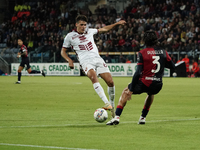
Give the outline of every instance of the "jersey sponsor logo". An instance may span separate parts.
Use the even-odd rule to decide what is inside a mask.
[[[85,50],[89,51],[93,49],[92,42],[90,42],[85,45],[78,45],[79,49],[81,50]]]
[[[83,36],[79,36],[80,43],[87,42],[88,41],[84,35]]]
[[[79,36],[79,40],[82,41],[83,41],[87,38],[84,36]]]
[[[76,34],[72,36],[72,40],[77,39],[75,38],[79,38],[80,42],[80,43],[87,42],[88,41],[86,37],[84,36],[86,35],[78,35]]]

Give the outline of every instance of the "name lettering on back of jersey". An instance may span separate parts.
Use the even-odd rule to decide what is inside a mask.
[[[85,45],[78,45],[79,49],[81,50],[85,50],[89,51],[93,49],[92,42],[90,42]]]
[[[163,50],[155,50],[153,51],[147,51],[147,54],[150,55],[159,54],[163,54]]]

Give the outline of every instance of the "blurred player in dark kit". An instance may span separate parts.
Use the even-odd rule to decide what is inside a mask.
[[[157,44],[157,36],[155,32],[153,31],[146,31],[143,38],[146,46],[146,48],[138,52],[137,61],[138,61],[137,66],[136,72],[133,76],[132,81],[123,91],[119,100],[117,108],[115,114],[115,116],[111,121],[107,122],[107,125],[115,125],[119,124],[120,116],[128,100],[130,100],[132,94],[136,94],[147,93],[147,98],[146,96],[144,107],[142,111],[142,115],[140,116],[138,124],[145,124],[145,120],[150,108],[151,104],[152,104],[154,99],[154,95],[158,94],[159,92],[162,88],[163,83],[162,82],[162,78],[164,71],[165,67],[174,69],[176,67],[171,59],[171,58],[165,50],[161,48],[156,46]]]
[[[29,63],[28,52],[27,48],[23,43],[23,42],[22,38],[18,38],[18,44],[20,47],[20,49],[17,55],[18,58],[21,57],[21,61],[20,65],[18,69],[18,82],[17,80],[16,84],[20,84],[21,82],[21,72],[24,68],[26,64],[26,70],[27,70],[29,74],[37,74],[41,73],[45,78],[45,74],[43,70],[41,71],[33,70],[32,71]]]

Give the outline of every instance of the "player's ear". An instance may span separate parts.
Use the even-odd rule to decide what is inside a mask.
[[[78,24],[78,23],[75,24],[77,28]]]

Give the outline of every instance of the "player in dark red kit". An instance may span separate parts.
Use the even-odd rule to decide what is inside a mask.
[[[27,48],[24,44],[23,46],[23,41],[20,37],[18,40],[18,44],[20,47],[20,49],[17,55],[18,58],[21,57],[21,61],[20,65],[18,69],[18,82],[17,80],[16,84],[20,84],[21,82],[21,72],[25,66],[26,64],[26,68],[29,74],[36,74],[41,73],[45,78],[45,74],[43,70],[41,71],[33,70],[32,71],[29,63],[28,52]]]
[[[158,47],[156,47],[157,41],[157,36],[155,32],[153,31],[146,31],[143,39],[145,43],[146,47],[146,48],[138,52],[138,55],[137,60],[138,58],[137,68],[135,73],[132,79],[132,81],[123,91],[119,100],[117,108],[115,114],[115,116],[111,121],[107,122],[107,125],[115,125],[119,124],[120,116],[123,110],[123,109],[127,102],[127,100],[130,100],[132,94],[136,94],[147,93],[147,98],[146,96],[144,107],[142,111],[142,115],[140,116],[138,124],[145,124],[145,120],[148,113],[151,105],[154,99],[154,95],[158,93],[162,88],[163,83],[162,82],[162,78],[164,71],[165,67],[173,69],[175,68],[175,66],[167,52],[163,49]]]

